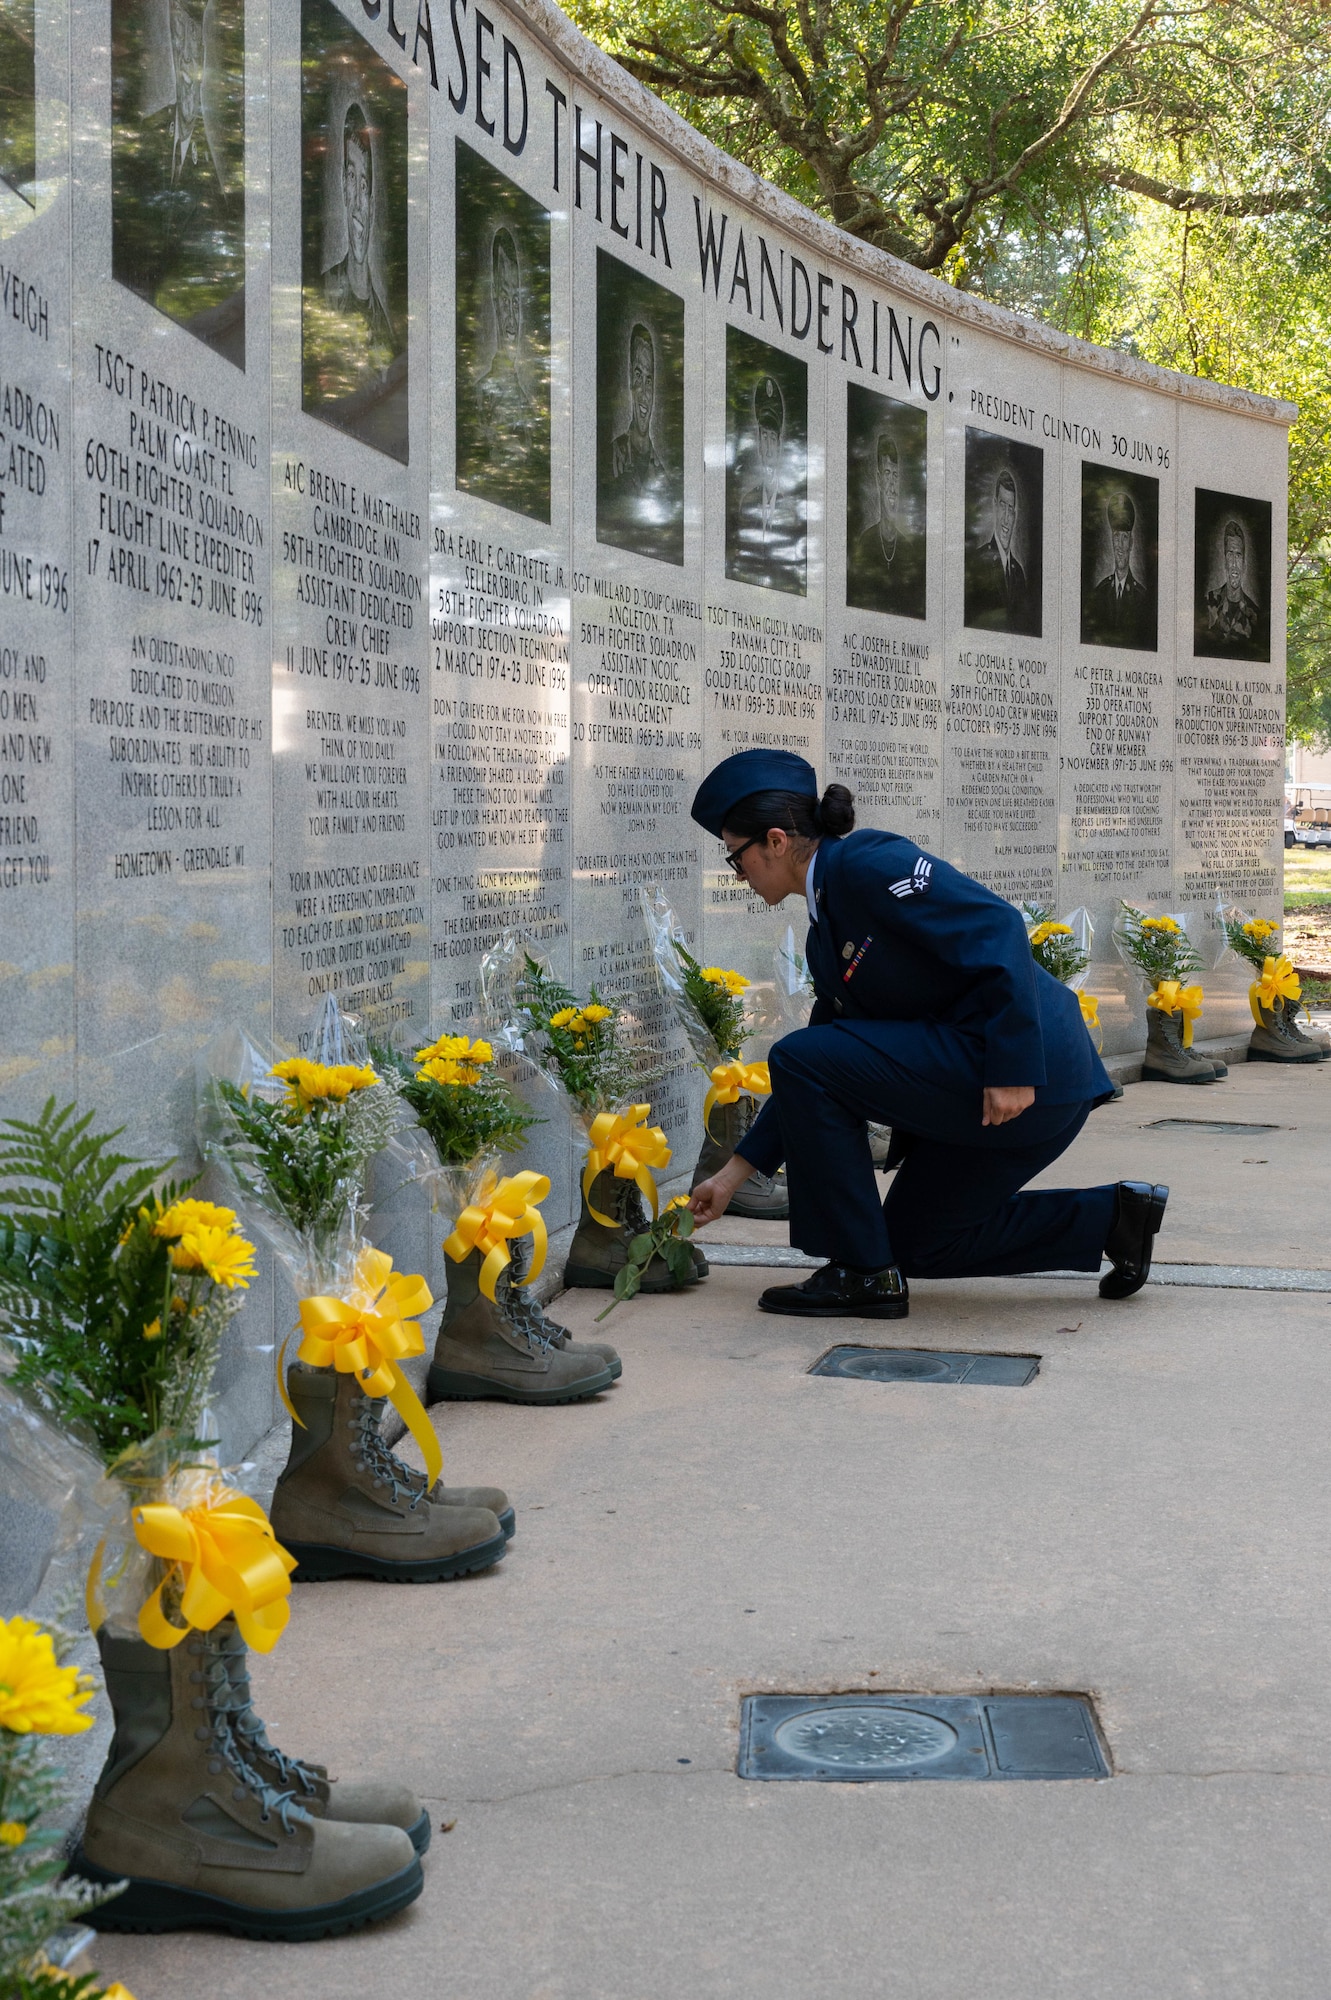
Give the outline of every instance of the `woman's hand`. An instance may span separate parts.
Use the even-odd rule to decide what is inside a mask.
[[[1029,1086],[1014,1087],[985,1087],[983,1094],[983,1112],[982,1125],[987,1126],[999,1126],[1016,1118],[1034,1103],[1035,1093],[1034,1088]]]
[[[691,1193],[688,1204],[698,1227],[718,1219],[726,1210],[734,1194],[750,1176],[753,1170],[752,1165],[735,1153],[728,1162],[714,1176],[698,1185]]]

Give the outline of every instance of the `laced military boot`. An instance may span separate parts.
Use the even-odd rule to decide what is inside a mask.
[[[757,1115],[757,1103],[751,1095],[743,1092],[734,1104],[715,1104],[705,1125],[703,1143],[691,1183],[691,1190],[718,1172],[742,1146],[742,1141]],[[789,1198],[783,1168],[770,1177],[755,1170],[731,1198],[727,1213],[742,1219],[785,1221],[789,1219]]]
[[[508,1539],[490,1508],[436,1500],[423,1479],[388,1451],[378,1430],[379,1403],[365,1396],[350,1375],[294,1364],[288,1372],[288,1392],[305,1428],[293,1424],[290,1458],[276,1485],[270,1517],[276,1537],[297,1560],[296,1582],[357,1575],[402,1582],[438,1581],[488,1568],[505,1554]]]
[[[1255,1011],[1260,1015],[1260,1023],[1254,1027],[1250,1036],[1247,1053],[1247,1061],[1293,1064],[1310,1064],[1320,1062],[1325,1052],[1310,1039],[1292,1033],[1283,1000],[1279,999],[1270,1007],[1257,1003]]]
[[[503,1490],[486,1486],[449,1487],[440,1480],[428,1489],[429,1498],[444,1505],[485,1509],[494,1513],[506,1538],[511,1540],[515,1532],[515,1511]],[[382,1427],[386,1399],[370,1399],[374,1415],[374,1432],[369,1434],[369,1448],[377,1462],[385,1459],[392,1476],[402,1485],[421,1492],[427,1491],[425,1474],[399,1458],[383,1440]]]
[[[1276,1008],[1283,1020],[1286,1034],[1298,1045],[1310,1048],[1316,1052],[1318,1060],[1325,1060],[1331,1057],[1331,1040],[1321,1031],[1303,1024],[1299,1019],[1299,1002],[1281,997],[1276,1003]]]
[[[635,1236],[644,1232],[650,1224],[644,1200],[634,1180],[617,1178],[608,1168],[595,1176],[589,1196],[583,1194],[579,1221],[565,1267],[564,1282],[567,1288],[613,1289],[617,1273],[627,1265],[629,1246]],[[646,1270],[640,1288],[644,1294],[675,1290],[663,1261],[656,1257]],[[611,1226],[596,1221],[592,1208],[611,1218]],[[705,1258],[699,1271],[695,1255],[695,1276],[706,1275]]]
[[[407,1833],[417,1854],[427,1851],[431,1836],[430,1815],[407,1787],[394,1781],[331,1779],[326,1767],[288,1755],[269,1740],[265,1725],[254,1708],[248,1669],[248,1650],[233,1618],[225,1618],[209,1633],[195,1633],[186,1644],[196,1659],[189,1680],[201,1689],[208,1704],[209,1721],[225,1716],[244,1761],[275,1792],[290,1794],[295,1804],[314,1818],[357,1824],[393,1825]]]
[[[599,1357],[610,1371],[612,1380],[618,1380],[622,1374],[622,1362],[616,1349],[608,1343],[593,1341],[573,1341],[569,1330],[552,1319],[539,1301],[523,1284],[529,1260],[528,1246],[524,1239],[515,1239],[510,1243],[511,1263],[505,1275],[510,1281],[510,1304],[514,1317],[526,1332],[563,1351]]]
[[[459,1263],[447,1259],[447,1298],[428,1375],[428,1394],[431,1399],[496,1399],[528,1404],[562,1404],[594,1395],[609,1387],[614,1377],[602,1356],[582,1347],[553,1345],[528,1315],[521,1291],[513,1292],[510,1265],[499,1277],[493,1302],[479,1289],[484,1254],[477,1248]]]
[[[1192,1084],[1212,1083],[1218,1080],[1215,1064],[1182,1044],[1183,1015],[1179,1012],[1167,1014],[1158,1009],[1147,1008],[1147,1044],[1142,1069],[1142,1080]]]
[[[244,1937],[298,1941],[343,1934],[396,1912],[419,1896],[424,1881],[410,1834],[400,1826],[315,1817],[248,1763],[232,1724],[230,1702],[213,1702],[213,1676],[226,1677],[213,1649],[198,1632],[169,1652],[103,1628],[97,1639],[115,1723],[114,1735],[71,1869],[93,1883],[127,1885],[91,1915],[100,1930],[158,1932],[187,1928],[216,1928]]]

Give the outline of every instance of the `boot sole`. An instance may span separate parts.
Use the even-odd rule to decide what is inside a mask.
[[[765,1298],[759,1297],[760,1310],[778,1315],[825,1318],[846,1318],[888,1320],[900,1320],[908,1317],[909,1301],[878,1306],[769,1303]]]
[[[546,1405],[565,1404],[587,1399],[604,1391],[616,1379],[608,1367],[593,1376],[557,1390],[528,1390],[499,1383],[493,1380],[431,1366],[427,1378],[427,1394],[431,1400],[498,1400],[527,1405]]]
[[[146,1878],[131,1878],[127,1889],[89,1914],[99,1932],[155,1933],[187,1929],[219,1930],[244,1938],[298,1942],[343,1935],[390,1916],[410,1904],[421,1894],[424,1884],[419,1858],[397,1874],[337,1902],[285,1912],[256,1910],[199,1891]],[[71,1874],[108,1887],[123,1878],[99,1869],[77,1849],[70,1864]]]
[[[564,1267],[563,1281],[566,1289],[584,1288],[614,1290],[615,1274],[596,1268],[569,1264]],[[646,1283],[640,1286],[639,1295],[656,1295],[686,1289],[693,1283],[698,1282],[700,1274],[696,1271],[680,1286],[676,1286],[668,1281],[661,1283]]]
[[[1278,1055],[1269,1052],[1249,1050],[1247,1057],[1248,1063],[1265,1062],[1285,1065],[1318,1062],[1324,1059],[1320,1054],[1314,1052],[1285,1055]]]
[[[1142,1068],[1141,1080],[1185,1084],[1208,1084],[1217,1082],[1221,1079],[1216,1074],[1200,1075],[1174,1076],[1144,1064]]]
[[[763,1207],[742,1205],[733,1199],[725,1212],[738,1219],[749,1219],[779,1222],[790,1220],[790,1211],[788,1203],[779,1207]]]
[[[421,1583],[447,1580],[487,1569],[500,1561],[507,1552],[508,1536],[502,1532],[491,1540],[445,1556],[413,1561],[392,1561],[359,1551],[289,1540],[283,1545],[298,1562],[292,1577],[293,1582],[315,1582],[357,1576],[392,1582]]]

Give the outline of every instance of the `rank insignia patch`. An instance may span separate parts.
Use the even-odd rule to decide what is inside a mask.
[[[899,899],[926,893],[930,885],[933,864],[931,860],[922,854],[917,859],[910,875],[902,878],[890,884],[890,892]]]

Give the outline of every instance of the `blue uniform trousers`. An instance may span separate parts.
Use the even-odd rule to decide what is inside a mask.
[[[901,1048],[868,1043],[840,1023],[803,1029],[774,1044],[769,1059],[773,1090],[767,1109],[779,1119],[790,1197],[792,1243],[807,1253],[864,1270],[896,1265],[908,1278],[1007,1275],[1058,1269],[1098,1271],[1115,1209],[1113,1185],[1080,1190],[1017,1192],[1064,1151],[1087,1120],[1090,1102],[1034,1105],[1016,1119],[997,1127],[982,1126],[982,1093],[960,1061],[943,1082],[934,1063],[920,1065],[920,1023],[902,1023]],[[907,1150],[884,1203],[879,1201],[865,1121],[888,1124]],[[947,1054],[946,1030],[925,1031],[934,1056]]]

